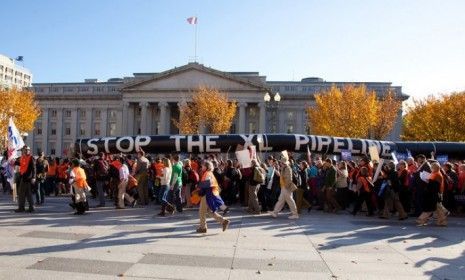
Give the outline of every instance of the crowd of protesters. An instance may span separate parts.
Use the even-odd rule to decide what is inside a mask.
[[[135,155],[107,155],[102,153],[88,160],[45,157],[42,152],[36,157],[32,156],[29,148],[25,147],[22,156],[17,160],[18,170],[16,180],[18,195],[18,212],[25,212],[26,199],[29,205],[28,211],[33,213],[34,207],[46,203],[46,196],[73,194],[70,206],[76,210],[75,214],[82,214],[89,209],[88,194],[98,202],[90,207],[105,207],[110,202],[117,210],[129,207],[145,207],[150,204],[158,204],[160,209],[159,216],[174,215],[199,204],[200,225],[197,231],[202,233],[207,231],[206,216],[210,215],[226,230],[230,222],[222,216],[227,214],[231,205],[240,204],[251,215],[266,213],[275,218],[287,204],[291,214],[288,219],[298,219],[301,213],[319,210],[331,213],[338,213],[345,210],[356,216],[361,212],[387,220],[396,213],[399,220],[415,217],[418,225],[425,225],[431,217],[435,216],[439,226],[446,226],[448,214],[461,212],[465,188],[465,164],[448,162],[443,165],[421,154],[396,163],[389,161],[382,166],[374,179],[378,165],[367,157],[362,157],[357,161],[337,161],[330,158],[311,158],[304,155],[268,156],[262,161],[258,158],[251,159],[251,167],[245,168],[235,159],[226,159],[213,155],[194,156],[190,155],[182,160],[178,154],[153,157],[140,151]],[[5,193],[11,190],[3,173],[1,180]]]

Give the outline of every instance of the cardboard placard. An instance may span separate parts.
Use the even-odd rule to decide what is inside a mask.
[[[379,152],[377,147],[375,146],[370,146],[369,148],[369,152],[371,160],[374,161],[378,161],[378,163],[380,159],[379,156]]]

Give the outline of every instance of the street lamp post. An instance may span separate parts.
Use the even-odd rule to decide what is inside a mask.
[[[277,131],[277,127],[279,123],[278,112],[279,102],[281,101],[281,97],[277,91],[274,95],[272,99],[272,97],[268,91],[264,96],[265,105],[267,109],[271,114],[270,120],[271,128],[269,131],[272,133],[276,133]]]

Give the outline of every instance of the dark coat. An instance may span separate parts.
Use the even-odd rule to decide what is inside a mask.
[[[439,195],[438,195],[440,188],[441,183],[439,181],[430,179],[425,189],[424,190],[423,197],[423,201],[422,208],[424,212],[432,212],[436,210],[438,201],[439,201]]]

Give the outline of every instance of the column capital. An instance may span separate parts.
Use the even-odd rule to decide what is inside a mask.
[[[260,108],[265,108],[266,106],[267,105],[263,102],[260,102],[256,105]]]
[[[168,106],[168,102],[164,101],[160,102],[158,102],[158,107],[161,107],[159,108],[163,107],[167,107]]]
[[[139,106],[142,107],[147,107],[149,104],[149,102],[145,101],[143,101],[139,103]]]
[[[187,104],[187,103],[184,99],[183,101],[177,102],[177,106],[180,107],[186,106]]]
[[[238,106],[241,107],[247,107],[248,104],[245,102],[238,102]]]
[[[122,103],[124,107],[129,107],[130,103],[129,101],[123,101]]]

